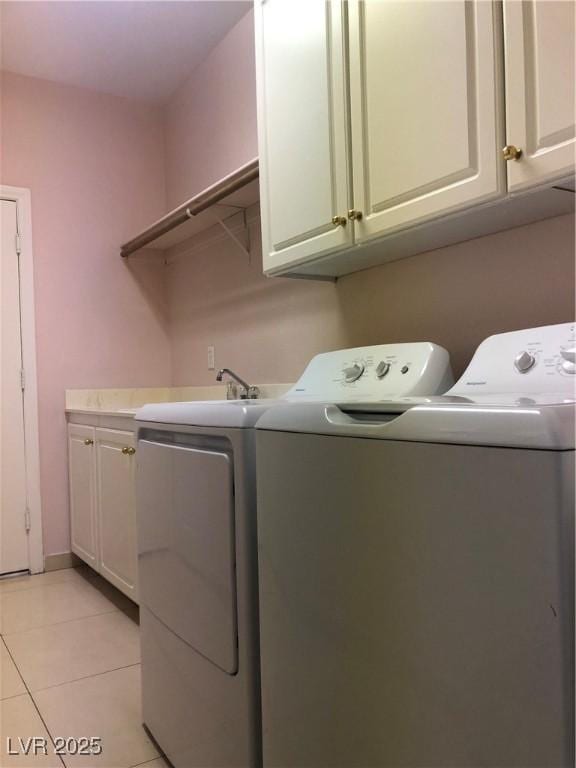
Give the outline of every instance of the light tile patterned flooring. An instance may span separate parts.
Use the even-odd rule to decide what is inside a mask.
[[[167,766],[141,726],[139,633],[135,606],[88,568],[79,568],[51,572],[39,575],[0,580],[0,768],[34,768],[40,766],[63,768],[133,768],[163,768]],[[87,737],[100,736],[103,750],[101,756],[55,755],[52,739],[59,737]],[[20,738],[36,737],[47,738],[49,755],[8,755],[8,751],[18,751]],[[8,750],[8,736],[12,746]]]

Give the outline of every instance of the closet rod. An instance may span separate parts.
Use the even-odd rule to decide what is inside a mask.
[[[226,204],[225,199],[259,177],[259,164],[256,158],[192,198],[156,222],[143,232],[121,246],[121,256],[126,257],[149,244],[158,238],[189,220],[200,213],[217,204]],[[242,207],[229,202],[230,207]]]

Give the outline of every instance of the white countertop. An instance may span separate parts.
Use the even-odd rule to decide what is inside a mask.
[[[70,413],[90,415],[109,416],[117,416],[127,418],[133,418],[139,408],[127,409],[81,408],[66,408],[66,413]]]
[[[85,390],[66,390],[65,410],[67,414],[75,414],[95,416],[133,418],[136,412],[144,405],[151,403],[185,402],[226,399],[226,385],[219,384],[215,385],[162,388],[103,389]],[[292,384],[258,384],[262,398],[278,398],[291,388]]]

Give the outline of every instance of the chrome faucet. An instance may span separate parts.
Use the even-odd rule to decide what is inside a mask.
[[[260,394],[259,388],[255,386],[250,385],[244,380],[229,368],[221,368],[217,374],[216,379],[218,382],[222,382],[224,375],[227,375],[241,386],[240,399],[257,399]]]

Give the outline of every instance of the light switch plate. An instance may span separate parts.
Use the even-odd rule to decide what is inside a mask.
[[[207,349],[208,370],[215,370],[215,349],[214,345],[209,345]]]

